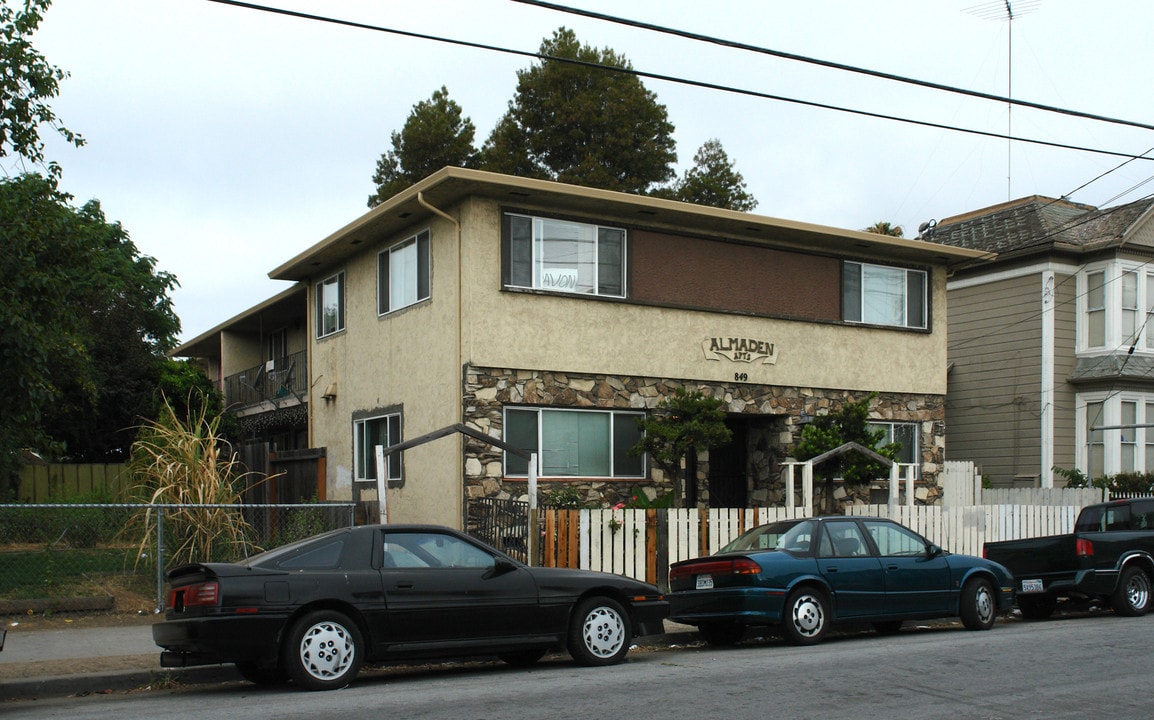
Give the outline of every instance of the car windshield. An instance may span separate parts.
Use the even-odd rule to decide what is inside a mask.
[[[811,537],[813,533],[813,522],[808,520],[785,521],[759,526],[748,531],[722,548],[719,552],[757,551],[782,549],[797,552],[804,552],[809,550]]]

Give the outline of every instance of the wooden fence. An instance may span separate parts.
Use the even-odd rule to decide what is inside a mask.
[[[597,570],[624,575],[663,586],[667,585],[668,565],[674,562],[714,553],[749,528],[778,520],[810,516],[806,508],[778,508],[728,509],[650,509],[540,510],[540,521],[543,527],[540,564],[551,567],[568,567]]]
[[[15,489],[15,496],[0,498],[0,502],[14,501],[28,503],[52,503],[83,499],[119,502],[124,501],[133,481],[125,464],[27,464],[21,468],[18,485]]]
[[[617,573],[667,587],[668,566],[680,560],[712,554],[750,527],[778,520],[810,516],[804,508],[624,510],[540,510],[543,531],[540,564],[552,567],[571,567]],[[884,505],[868,505],[848,507],[847,514],[858,516],[889,517],[917,531],[949,552],[981,556],[984,542],[1071,533],[1081,506],[1056,506],[990,505],[959,507]]]

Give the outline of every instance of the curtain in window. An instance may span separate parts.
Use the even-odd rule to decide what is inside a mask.
[[[542,411],[542,472],[547,476],[610,476],[609,438],[610,415],[606,413],[554,411]]]
[[[905,288],[906,272],[902,269],[865,265],[862,268],[862,321],[866,323],[888,325],[904,325],[906,297]]]

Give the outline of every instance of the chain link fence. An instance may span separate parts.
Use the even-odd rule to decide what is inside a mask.
[[[304,504],[214,505],[85,504],[0,504],[0,614],[21,613],[36,607],[77,607],[78,599],[110,599],[118,605],[152,604],[159,613],[164,607],[164,571],[183,562],[233,562],[247,556],[328,530],[354,525],[354,503],[308,503]]]

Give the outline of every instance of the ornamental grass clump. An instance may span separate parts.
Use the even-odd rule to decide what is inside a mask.
[[[219,434],[219,416],[209,417],[201,403],[198,410],[193,403],[186,420],[180,420],[166,399],[157,420],[145,424],[134,444],[130,469],[137,484],[134,491],[140,501],[153,505],[174,505],[179,507],[151,508],[140,517],[138,562],[156,542],[158,522],[163,518],[165,561],[170,566],[189,562],[232,561],[258,549],[249,543],[253,530],[242,514],[242,492],[250,475],[226,441]]]

